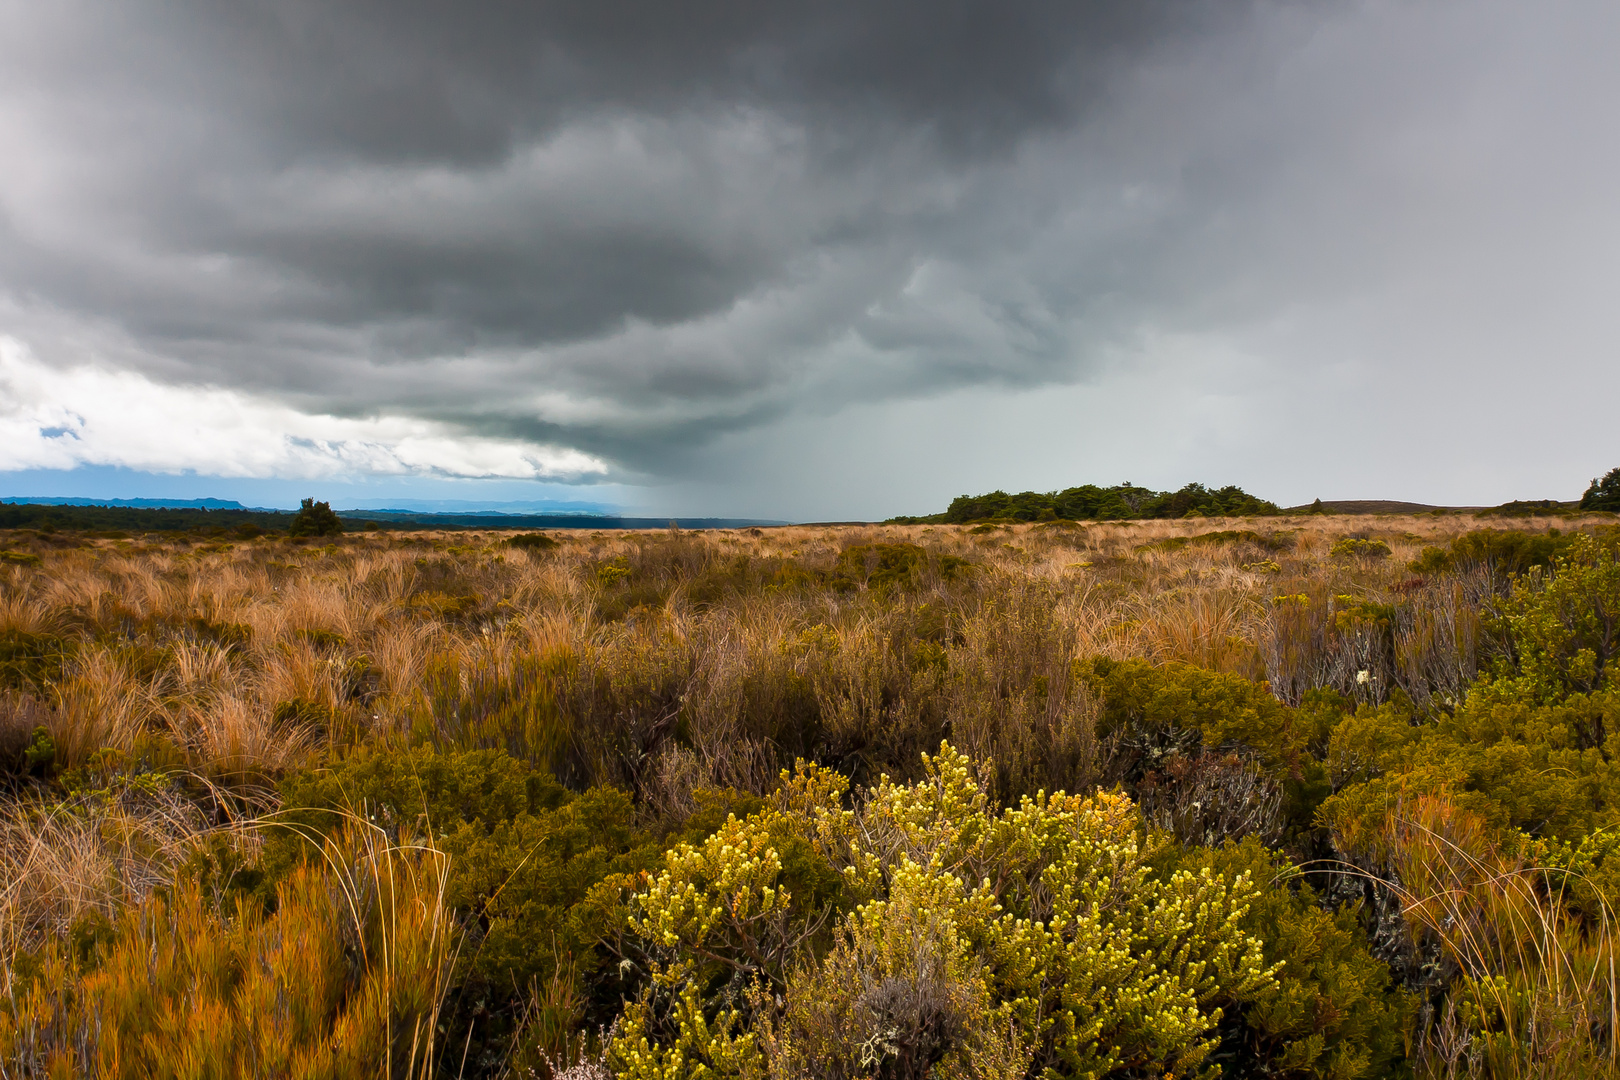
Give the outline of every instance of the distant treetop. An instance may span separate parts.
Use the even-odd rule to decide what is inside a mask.
[[[1593,480],[1581,499],[1579,506],[1581,510],[1599,510],[1620,512],[1620,467],[1611,470],[1602,478]]]
[[[311,498],[304,498],[301,502],[301,506],[288,528],[289,537],[340,535],[343,531],[342,522],[327,502],[316,502]]]
[[[1026,521],[1059,520],[1117,520],[1211,516],[1260,516],[1280,513],[1278,506],[1231,485],[1212,490],[1194,482],[1174,492],[1158,492],[1126,482],[1106,488],[1088,484],[1046,494],[1028,491],[1013,495],[998,490],[984,495],[956,497],[944,513],[923,517],[895,518],[894,523],[935,523],[956,524],[991,519]]]

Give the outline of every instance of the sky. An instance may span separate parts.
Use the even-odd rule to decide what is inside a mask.
[[[1281,503],[1381,497],[1460,506],[1575,496],[1620,460],[1620,6],[1609,0],[1356,2],[913,0],[445,3],[441,0],[0,0],[0,495],[237,498],[251,505],[292,505],[303,493],[358,507],[408,499],[592,504],[645,513],[840,521],[936,511],[956,494],[1132,482],[1158,488],[1235,483]]]

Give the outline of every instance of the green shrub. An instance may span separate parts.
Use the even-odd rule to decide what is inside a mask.
[[[1611,665],[1620,651],[1620,563],[1614,546],[1584,534],[1576,534],[1558,555],[1552,556],[1550,574],[1519,579],[1500,610],[1500,625],[1510,638],[1509,670],[1524,683],[1525,692],[1542,700],[1555,700],[1571,693],[1590,693],[1606,685]]]
[[[516,535],[509,538],[505,543],[510,547],[537,552],[550,551],[560,546],[558,541],[549,535],[542,533],[527,533]]]
[[[1294,711],[1276,700],[1264,684],[1182,663],[1156,665],[1137,659],[1118,661],[1100,657],[1079,663],[1078,672],[1102,706],[1098,719],[1098,734],[1105,737],[1117,734],[1129,739],[1153,741],[1184,730],[1195,736],[1195,744],[1215,748],[1241,748],[1253,751],[1272,768],[1286,770],[1296,763],[1305,749],[1308,734],[1300,728]]]
[[[1139,518],[1180,518],[1192,516],[1251,516],[1279,514],[1279,507],[1231,485],[1211,490],[1196,482],[1173,492],[1156,492],[1127,482],[1106,488],[1088,484],[1051,493],[1023,492],[1012,496],[1000,490],[983,495],[956,497],[944,513],[932,517],[903,519],[906,523],[931,522],[957,524],[1000,519],[1011,521],[1090,520],[1121,520]]]
[[[42,692],[64,679],[67,664],[76,650],[76,644],[73,640],[59,636],[13,630],[0,633],[0,687]]]
[[[1139,782],[1151,774],[1168,770],[1161,782],[1176,781],[1174,759],[1194,758],[1202,748],[1251,755],[1268,776],[1281,785],[1285,798],[1282,813],[1293,830],[1308,828],[1316,806],[1328,793],[1325,772],[1309,752],[1311,744],[1324,738],[1316,729],[1317,712],[1304,717],[1275,699],[1266,684],[1181,663],[1156,665],[1140,660],[1093,659],[1078,663],[1077,672],[1101,707],[1096,723],[1099,737],[1115,740],[1122,757],[1114,767],[1128,782]],[[1243,779],[1240,771],[1231,773],[1234,780]]]
[[[1450,552],[1443,548],[1425,545],[1419,557],[1408,564],[1410,570],[1421,575],[1433,575],[1453,570],[1455,563]]]
[[[1392,551],[1386,542],[1376,539],[1346,537],[1334,543],[1329,551],[1330,557],[1343,558],[1376,559],[1388,558]]]
[[[1324,819],[1347,836],[1381,817],[1394,801],[1419,795],[1446,796],[1459,808],[1498,830],[1516,830],[1571,841],[1609,823],[1620,794],[1620,694],[1611,674],[1620,637],[1620,568],[1613,550],[1589,536],[1577,536],[1553,562],[1550,574],[1533,573],[1515,580],[1512,593],[1499,606],[1497,621],[1504,638],[1504,653],[1492,671],[1478,679],[1455,710],[1416,726],[1410,708],[1401,700],[1361,711],[1334,729],[1327,764],[1337,792],[1323,808]]]
[[[327,502],[316,502],[311,498],[304,498],[298,511],[289,525],[287,535],[294,538],[305,537],[323,537],[340,535],[343,531],[342,521],[335,513]]]
[[[1275,971],[1276,984],[1257,991],[1252,1001],[1221,1024],[1221,1044],[1210,1059],[1223,1067],[1223,1075],[1333,1080],[1379,1080],[1404,1073],[1404,1033],[1413,1005],[1392,983],[1390,968],[1371,955],[1356,906],[1326,909],[1298,869],[1254,840],[1221,848],[1173,849],[1154,863],[1158,872],[1206,870],[1232,880],[1243,875],[1262,885],[1239,925],[1241,931],[1264,943],[1263,965]]]
[[[682,844],[666,854],[664,870],[636,891],[626,921],[653,960],[651,985],[627,1010],[612,1050],[617,1075],[629,1077],[796,1076],[1133,1076],[1195,1073],[1216,1045],[1216,1025],[1275,984],[1257,941],[1239,928],[1258,887],[1246,874],[1228,878],[1210,870],[1154,875],[1139,841],[1140,818],[1124,796],[1041,795],[994,814],[966,759],[944,744],[914,786],[881,781],[855,811],[843,809],[844,780],[802,763],[769,811],[727,823],[703,845]],[[821,891],[787,853],[808,849],[838,891]],[[837,916],[832,942],[813,948],[830,916]]]
[[[930,572],[947,581],[955,577],[969,565],[965,559],[949,555],[934,555],[918,545],[903,543],[879,543],[853,546],[842,551],[828,581],[835,591],[867,590],[880,594],[919,587]]]
[[[1419,558],[1409,565],[1417,573],[1436,574],[1476,566],[1486,566],[1504,574],[1521,574],[1536,566],[1548,566],[1554,558],[1566,550],[1574,537],[1560,535],[1554,531],[1545,534],[1511,530],[1481,529],[1454,538],[1446,548],[1425,547]]]
[[[1293,547],[1294,541],[1290,534],[1276,532],[1260,533],[1250,530],[1221,530],[1188,537],[1169,537],[1162,540],[1140,545],[1137,550],[1156,549],[1166,551],[1176,551],[1189,546],[1211,546],[1242,543],[1251,544],[1268,552],[1278,552]]]
[[[1498,829],[1523,830],[1550,837],[1575,838],[1607,822],[1608,809],[1620,798],[1620,785],[1606,757],[1620,749],[1620,739],[1612,734],[1620,723],[1620,696],[1607,693],[1547,705],[1518,700],[1513,687],[1484,685],[1473,690],[1456,712],[1414,727],[1410,711],[1395,703],[1361,710],[1334,731],[1328,766],[1338,792],[1322,806],[1323,819],[1341,831],[1351,831],[1348,822],[1374,820],[1400,799],[1444,792],[1459,806]],[[1597,745],[1590,745],[1593,736],[1605,735]]]

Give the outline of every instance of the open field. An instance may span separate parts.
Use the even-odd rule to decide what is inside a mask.
[[[323,541],[0,533],[1,883],[0,1076],[177,1075],[325,1075],[591,1075],[602,1052],[620,1075],[1143,1075],[1224,1066],[1230,1076],[1586,1076],[1615,1067],[1611,910],[1620,697],[1609,671],[1620,634],[1613,514],[1540,518],[1331,515],[1078,524],[803,527],[697,532],[559,532],[521,547],[499,532],[364,533]],[[1131,987],[1131,1007],[1089,986]]]

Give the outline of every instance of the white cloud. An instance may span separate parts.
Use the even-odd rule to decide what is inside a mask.
[[[430,475],[474,478],[569,479],[608,472],[604,461],[576,450],[505,439],[470,436],[431,421],[393,416],[360,418],[314,415],[236,391],[213,387],[164,385],[140,374],[93,365],[59,368],[46,364],[15,338],[0,337],[0,469],[71,468],[82,465],[112,465],[153,472],[188,472],[221,477],[313,478],[378,475]]]

